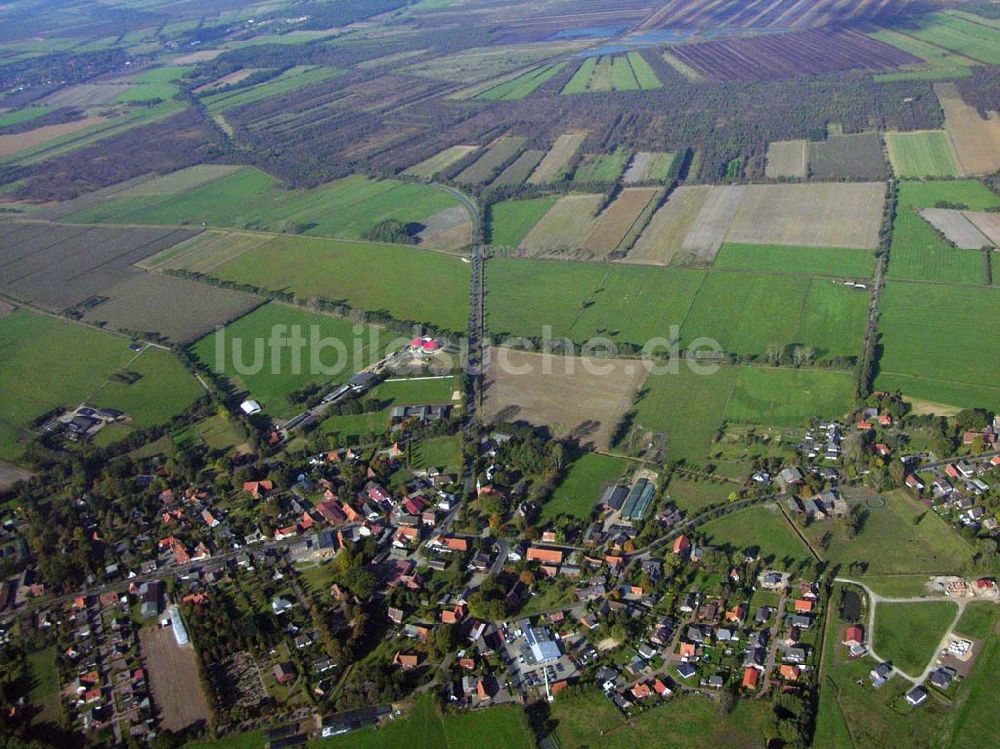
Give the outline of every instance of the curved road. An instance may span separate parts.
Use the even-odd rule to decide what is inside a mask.
[[[875,614],[877,605],[881,603],[920,603],[940,601],[945,601],[955,604],[958,610],[942,638],[936,649],[935,654],[946,648],[951,634],[965,609],[968,599],[957,599],[928,596],[921,596],[901,598],[891,598],[880,596],[865,584],[859,581],[847,578],[836,577],[834,581],[858,586],[863,589],[869,599],[869,606],[867,626],[868,652],[878,661],[890,660],[878,655],[874,648]],[[894,671],[907,680],[915,684],[923,683],[935,667],[936,657],[932,657],[922,673],[917,677],[910,676],[894,665]]]

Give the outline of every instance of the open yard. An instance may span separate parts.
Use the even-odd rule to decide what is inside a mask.
[[[914,603],[879,603],[876,608],[873,646],[881,657],[892,661],[893,665],[909,675],[918,676],[934,655],[937,648],[958,613],[957,604],[949,601],[930,601]]]
[[[417,321],[453,331],[465,331],[468,321],[468,266],[455,256],[395,245],[321,239],[317,238],[272,237],[262,244],[247,242],[245,237],[237,234],[232,239],[243,251],[235,254],[227,241],[201,246],[196,253],[186,253],[172,262],[184,269],[191,268],[210,276],[240,284],[275,291],[288,291],[301,299],[319,298],[342,302],[362,310],[385,313],[398,320]]]
[[[203,692],[198,674],[196,655],[192,645],[178,646],[172,628],[151,625],[140,629],[140,641],[145,663],[148,670],[152,695],[159,714],[162,727],[171,731],[179,731],[195,724],[207,725],[210,714],[207,700]]]
[[[769,566],[788,569],[803,561],[813,561],[813,557],[779,509],[772,507],[755,506],[747,509],[737,511],[706,523],[698,529],[711,545],[726,547],[737,553],[749,548],[758,548],[761,559]]]
[[[762,749],[765,745],[763,730],[765,716],[769,709],[766,701],[739,700],[731,714],[720,716],[715,701],[695,696],[678,696],[665,705],[656,705],[629,721],[597,688],[560,695],[550,707],[550,719],[554,725],[554,734],[562,749],[583,749],[600,747],[604,749],[633,749],[637,747],[656,747],[660,749],[693,749],[704,746],[735,747],[742,749]]]
[[[869,564],[865,574],[880,575],[914,573],[960,573],[971,565],[974,549],[935,513],[913,500],[903,491],[885,494],[885,507],[863,507],[864,521],[860,531],[850,538],[844,524],[832,522],[813,523],[803,530],[815,548],[819,547],[821,539],[826,538],[821,555],[832,564],[847,565],[854,561],[863,561]]]
[[[956,153],[947,132],[942,130],[933,131],[887,132],[885,138],[889,158],[896,176],[902,178],[952,177],[960,176]]]
[[[506,422],[525,421],[532,424],[548,426],[556,436],[576,438],[581,444],[607,448],[615,428],[629,407],[647,372],[637,362],[609,359],[585,359],[537,354],[501,348],[493,348],[486,380],[484,415],[487,420]]]
[[[567,515],[585,520],[589,519],[598,498],[606,485],[616,481],[624,475],[629,464],[625,459],[594,453],[587,453],[578,458],[570,467],[550,498],[544,503],[541,513],[542,522],[560,515]]]
[[[204,391],[168,351],[149,348],[138,354],[130,349],[128,339],[41,314],[19,310],[0,319],[0,350],[4,363],[4,374],[0,386],[0,458],[15,459],[23,449],[20,444],[32,422],[58,406],[75,407],[82,402],[124,410],[131,418],[134,425],[142,427],[165,422],[196,400]],[[140,376],[131,384],[108,380],[117,372],[133,372]]]

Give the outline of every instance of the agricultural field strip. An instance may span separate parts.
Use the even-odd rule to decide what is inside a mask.
[[[588,135],[586,132],[570,132],[559,135],[551,148],[532,173],[527,182],[533,185],[544,185],[555,181],[560,178]]]
[[[992,246],[992,242],[980,231],[963,211],[937,208],[926,208],[919,211],[920,215],[931,224],[959,249],[970,249],[974,250]]]

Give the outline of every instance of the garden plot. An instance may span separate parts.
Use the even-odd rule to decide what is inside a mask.
[[[944,235],[946,239],[960,249],[980,249],[991,246],[991,242],[962,211],[958,210],[935,208],[926,208],[919,211],[920,215]]]

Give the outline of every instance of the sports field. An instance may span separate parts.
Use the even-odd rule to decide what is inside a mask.
[[[625,474],[629,464],[625,459],[594,453],[587,453],[574,462],[551,496],[544,504],[541,511],[541,521],[544,522],[559,515],[567,515],[585,520],[589,518],[600,495],[606,485],[616,481]]]
[[[961,407],[1000,408],[1000,387],[992,375],[995,362],[1000,361],[1000,337],[987,333],[1000,327],[1000,288],[902,283],[889,281],[883,297],[880,329],[884,351],[880,361],[876,386],[880,389],[901,389],[908,397]]]
[[[190,268],[216,278],[271,291],[287,291],[304,300],[318,298],[345,303],[353,307],[371,312],[383,312],[399,320],[421,322],[458,332],[467,329],[469,267],[455,256],[400,246],[313,238],[273,237],[262,243],[247,242],[245,236],[236,234],[234,240],[240,250],[233,253],[227,243],[221,240],[198,246],[197,250],[172,259],[173,267]]]
[[[258,401],[269,415],[279,418],[287,418],[303,410],[305,406],[291,403],[286,396],[312,384],[332,385],[343,382],[374,360],[373,352],[380,353],[391,337],[386,333],[339,318],[316,314],[280,303],[271,303],[260,308],[225,327],[222,331],[211,333],[195,343],[192,350],[199,360],[212,371],[230,379],[251,398]],[[290,346],[278,343],[274,336],[300,338],[304,342],[298,354]],[[382,342],[373,346],[373,340]]]
[[[204,392],[196,380],[187,373],[172,354],[164,350],[148,348],[138,354],[130,349],[128,339],[41,314],[20,310],[0,318],[0,350],[3,354],[4,375],[0,384],[0,459],[15,459],[23,449],[19,442],[33,421],[58,406],[74,407],[83,402],[123,410],[130,416],[132,425],[143,427],[165,422],[195,401]],[[131,384],[108,380],[117,372],[134,372],[140,376]]]
[[[271,175],[251,167],[177,194],[154,195],[143,189],[136,195],[123,194],[107,203],[67,216],[64,220],[73,223],[159,224],[167,225],[188,224],[262,230],[316,236],[361,239],[366,231],[380,222],[391,218],[413,227],[412,235],[432,221],[437,213],[463,205],[455,196],[438,187],[387,180],[375,180],[355,175],[309,190],[287,190]],[[471,218],[468,225],[471,238]]]
[[[890,162],[897,177],[906,178],[951,177],[959,176],[960,172],[956,154],[947,132],[940,130],[932,131],[888,132],[884,135]]]

